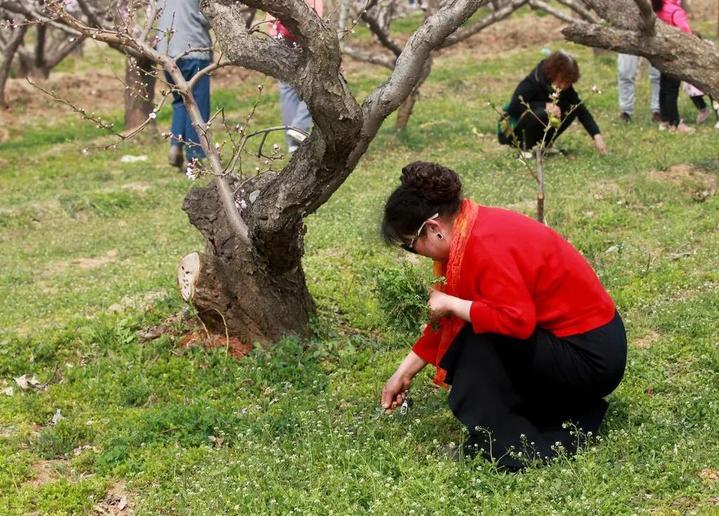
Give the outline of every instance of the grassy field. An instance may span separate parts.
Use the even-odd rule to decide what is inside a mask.
[[[518,474],[504,474],[482,460],[454,462],[442,453],[448,443],[461,444],[464,432],[446,407],[445,392],[432,389],[429,370],[418,377],[412,390],[416,404],[408,416],[376,416],[380,388],[417,335],[384,319],[378,300],[392,294],[379,278],[403,278],[407,256],[383,246],[377,236],[381,205],[407,162],[417,159],[440,161],[460,172],[468,195],[482,203],[533,213],[534,183],[512,153],[494,142],[495,117],[487,102],[503,104],[517,82],[542,57],[537,46],[489,56],[465,49],[439,58],[406,133],[394,134],[389,120],[356,171],[327,204],[307,220],[306,273],[319,310],[311,342],[285,341],[236,361],[222,349],[183,348],[175,335],[142,342],[138,334],[184,309],[175,284],[175,263],[203,243],[179,207],[190,185],[186,177],[165,165],[165,142],[130,143],[108,152],[95,147],[110,142],[103,133],[60,108],[50,113],[18,105],[9,138],[0,144],[0,514],[80,514],[120,508],[122,498],[136,514],[347,514],[600,513],[715,514],[719,513],[719,162],[716,131],[709,123],[691,137],[662,133],[649,121],[647,80],[639,81],[636,123],[618,123],[614,56],[593,57],[591,50],[563,45],[579,57],[583,72],[579,94],[596,85],[604,92],[587,99],[611,152],[599,157],[579,125],[559,141],[569,154],[547,161],[547,220],[589,258],[624,315],[631,341],[626,379],[611,397],[609,414],[600,436],[578,455]],[[258,76],[214,89],[213,101],[239,122],[255,102]],[[269,80],[258,105],[257,126],[274,125],[278,117],[276,88]],[[384,72],[353,67],[348,75],[357,92],[366,94]],[[22,390],[13,378],[34,375],[41,385]],[[679,108],[690,122],[696,113],[684,95]],[[149,160],[124,164],[122,155],[146,155]],[[85,74],[82,62],[69,62],[65,71]],[[102,112],[109,120],[122,118],[116,107]],[[410,266],[424,274],[429,264],[411,261]],[[170,113],[164,109],[158,121],[167,126]],[[50,424],[58,409],[63,419]]]

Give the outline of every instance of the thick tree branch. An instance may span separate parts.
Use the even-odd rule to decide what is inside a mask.
[[[637,30],[624,30],[604,25],[580,23],[563,28],[562,33],[568,40],[585,45],[646,57],[657,68],[663,72],[689,82],[715,98],[719,98],[719,52],[712,44],[662,23],[655,25],[656,34],[653,38]]]
[[[255,70],[288,83],[295,83],[306,58],[299,49],[289,47],[261,33],[253,33],[246,28],[241,9],[234,6],[226,6],[216,1],[203,5],[203,11],[214,30],[223,52],[229,62],[250,69]]]
[[[653,11],[652,6],[647,0],[634,0],[634,2],[638,8],[642,23],[642,31],[645,35],[650,37],[655,35],[655,24],[657,19]]]

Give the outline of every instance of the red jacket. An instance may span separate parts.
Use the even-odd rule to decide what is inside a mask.
[[[689,26],[687,14],[681,6],[678,0],[664,0],[664,2],[661,10],[656,13],[657,17],[664,22],[670,25],[679,28],[682,32],[691,33],[691,30]]]
[[[568,242],[552,229],[524,215],[498,208],[480,206],[476,221],[468,241],[460,275],[461,287],[457,297],[471,301],[470,318],[474,333],[495,333],[526,340],[538,326],[560,337],[584,333],[597,328],[611,321],[615,313],[615,305],[586,259]],[[423,335],[414,345],[413,351],[427,362],[437,365],[442,357],[438,357],[439,333],[427,325]]]

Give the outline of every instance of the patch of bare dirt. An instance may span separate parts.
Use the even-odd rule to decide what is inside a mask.
[[[634,347],[641,349],[647,349],[651,347],[658,341],[661,336],[660,334],[653,330],[652,330],[641,338],[631,340],[630,343]]]
[[[233,358],[240,359],[249,353],[253,348],[253,345],[244,343],[235,337],[228,337],[224,335],[210,334],[202,330],[193,330],[187,334],[180,342],[180,347],[200,346],[207,349],[222,348],[226,348],[228,352]]]
[[[118,251],[117,249],[110,249],[105,255],[89,258],[78,258],[67,261],[56,262],[47,268],[51,272],[60,272],[68,268],[91,269],[98,268],[117,261]]]
[[[124,482],[121,481],[114,484],[107,492],[103,500],[94,506],[92,514],[98,516],[114,516],[123,515],[123,516],[135,514],[133,508],[133,495],[128,491]]]
[[[696,201],[701,202],[716,194],[719,186],[719,180],[717,175],[691,166],[687,164],[679,164],[671,167],[667,170],[653,171],[649,173],[649,178],[655,181],[662,182],[666,182],[676,186],[679,190],[688,195]]]
[[[32,472],[32,478],[27,481],[26,485],[36,487],[45,485],[66,476],[64,473],[68,466],[68,461],[61,459],[54,459],[52,460],[44,460],[36,463],[31,466]]]
[[[88,72],[71,74],[65,73],[54,73],[47,79],[32,79],[36,84],[45,90],[52,92],[57,96],[89,111],[110,111],[122,105],[124,97],[124,86],[112,72],[108,71],[97,70]],[[0,116],[0,120],[5,121],[5,117],[13,117],[16,110],[23,112],[23,117],[37,115],[47,114],[47,110],[63,110],[71,111],[69,107],[60,105],[54,100],[24,79],[9,79],[7,85],[6,94],[10,104],[9,109],[4,111]]]
[[[539,47],[564,38],[559,31],[566,25],[562,21],[550,16],[542,17],[523,17],[504,20],[492,25],[464,42],[457,47],[459,52],[468,51],[479,57],[496,58],[499,53],[516,50]]]

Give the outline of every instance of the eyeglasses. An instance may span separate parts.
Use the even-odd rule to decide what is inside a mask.
[[[439,213],[436,213],[430,217],[423,222],[420,226],[415,235],[409,243],[403,243],[400,247],[404,250],[416,254],[416,250],[414,248],[418,239],[419,239],[424,228],[428,221],[435,219],[439,217]]]

